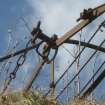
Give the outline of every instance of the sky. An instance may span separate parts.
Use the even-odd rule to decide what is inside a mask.
[[[9,50],[13,48],[13,46],[15,46],[17,42],[20,43],[16,48],[16,50],[18,50],[25,47],[27,40],[28,39],[24,40],[25,37],[30,37],[30,31],[31,31],[33,27],[35,27],[38,21],[41,20],[41,28],[45,34],[46,33],[48,36],[52,36],[53,34],[57,34],[59,38],[60,37],[74,26],[77,24],[76,19],[79,18],[80,12],[82,12],[84,8],[88,8],[92,7],[93,8],[101,4],[105,3],[105,0],[56,0],[1,0],[0,3],[0,14],[1,12],[0,21],[0,56],[2,56],[6,54],[9,46]],[[23,87],[26,82],[23,82],[28,80],[31,75],[31,71],[34,70],[35,67],[38,62],[37,55],[36,56],[34,49],[33,51],[29,53],[27,60],[21,69],[22,69],[17,75],[17,81],[12,83],[14,84],[13,85],[19,83],[18,88]],[[65,68],[69,65],[68,62],[70,63],[73,59],[63,48],[60,48],[57,57],[57,65],[56,65],[59,70],[56,70],[56,78],[57,78],[61,75]],[[88,40],[90,36],[88,33],[89,31],[91,35],[94,31],[95,31],[96,27],[101,23],[99,22],[104,20],[104,16],[102,16],[102,17],[90,25],[90,26],[83,30],[83,35],[82,40]],[[40,85],[45,85],[43,84],[47,83],[46,87],[47,87],[49,82],[48,78],[49,70],[49,66],[47,65],[41,73],[40,76],[42,78],[38,78],[38,80],[34,84]],[[96,38],[92,41],[95,44],[99,45],[99,44],[105,37],[103,34],[98,37],[94,37]],[[93,50],[87,49],[86,50],[83,54],[83,57],[81,57],[81,64],[83,64],[84,60],[88,58],[88,56],[84,58],[84,56],[93,52]],[[64,45],[73,53],[74,46]],[[70,78],[76,71],[74,70],[75,66],[75,65],[72,68]],[[103,59],[104,61],[104,57],[101,55],[97,61],[98,63],[101,58],[101,63]],[[89,77],[92,71],[85,73],[89,74],[89,76],[87,75],[86,75],[88,80]],[[29,27],[29,31],[27,28],[25,24],[27,23]],[[76,35],[75,39],[79,39],[78,35]],[[91,65],[89,70],[94,67]],[[42,79],[46,79],[45,80],[42,84]],[[61,58],[63,54],[65,57]],[[24,18],[25,22],[23,20]],[[81,77],[84,78],[84,76]],[[22,77],[22,79],[19,78]],[[33,58],[34,55],[34,60]]]

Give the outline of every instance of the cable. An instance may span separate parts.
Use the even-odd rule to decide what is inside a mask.
[[[82,93],[86,88],[92,80],[99,72],[105,63],[105,60],[94,74],[89,80],[83,88],[81,89],[80,94],[82,94]]]
[[[12,31],[10,30],[8,30],[9,36],[9,41],[6,53],[4,54],[7,55],[15,50],[15,49],[19,44],[20,43],[16,43],[16,44],[11,50],[10,47],[12,40]],[[4,71],[4,70],[6,66],[7,65],[12,61],[9,60],[5,62],[4,63],[2,67],[1,66],[0,74],[1,76],[1,72]],[[6,69],[9,70],[9,69],[10,68]]]
[[[75,58],[73,54],[64,46],[62,44],[62,48],[63,48],[74,58]]]
[[[85,98],[90,95],[90,94],[99,84],[105,77],[105,68],[102,72],[96,79],[92,85],[90,85],[90,87],[85,91],[81,97],[82,99]]]
[[[55,85],[57,85],[66,73],[71,67],[78,58],[82,53],[85,49],[85,47],[84,47],[77,56],[74,60],[68,67],[65,71],[59,78],[56,82]],[[87,43],[90,43],[91,41],[95,36],[101,28],[103,26],[104,22],[104,20],[99,26],[95,32],[93,34]],[[51,90],[49,88],[48,92],[43,96],[47,96],[50,92]],[[69,40],[68,39],[68,41],[69,41]],[[67,42],[67,41],[66,40],[66,42]]]
[[[65,90],[73,81],[79,74],[88,63],[96,53],[98,51],[96,50],[87,61],[82,67],[78,73],[73,77],[71,81],[69,81],[69,82],[61,92],[57,95],[56,100]],[[102,45],[105,41],[105,40],[100,44],[101,47]]]
[[[79,94],[80,90],[80,76],[78,74],[77,79],[77,94]],[[80,46],[81,48],[81,42],[82,30],[81,31],[79,40],[79,44],[77,46],[77,54],[80,53],[80,48],[81,50]],[[76,62],[76,68],[77,66],[76,70],[77,68],[77,74],[79,72],[80,68],[80,56],[79,56]]]
[[[19,51],[15,52],[12,54],[10,54],[1,58],[0,57],[0,62],[6,61],[5,60],[18,55],[23,53],[27,51],[29,51],[35,48],[40,45],[41,42],[39,42],[39,43],[29,47],[23,49]]]
[[[58,84],[58,83],[66,73],[71,67],[78,58],[82,53],[85,49],[85,47],[84,47],[77,56],[74,60],[65,71],[57,81],[56,84]],[[94,38],[96,34],[100,29],[102,27],[99,26],[97,30],[95,32],[91,37],[88,42],[88,43]]]
[[[28,51],[26,51],[21,55],[20,55],[17,61],[17,63],[14,69],[10,74],[7,81],[4,82],[6,82],[3,90],[1,94],[2,95],[3,95],[12,81],[12,80],[16,78],[16,74],[19,69],[24,63],[26,60],[26,58]],[[32,40],[29,40],[26,45],[26,49],[27,48],[31,41]]]
[[[35,47],[36,47],[36,45],[31,47],[27,49],[21,49],[23,50],[13,53],[15,54],[10,54],[4,57],[0,58],[0,62],[2,62],[7,59],[15,56],[22,53],[26,50],[30,50],[34,48]],[[94,37],[103,25],[103,23],[102,21],[101,26],[100,24],[98,28],[93,35],[91,37],[87,43],[89,43]],[[80,53],[79,53],[77,57],[71,64],[71,67],[73,63],[74,63],[84,50],[86,48],[84,47]],[[68,40],[64,43],[75,43],[72,41]],[[77,41],[76,43],[78,43]],[[81,44],[82,44],[82,43],[81,42]],[[85,43],[85,45],[86,45],[86,44]],[[64,72],[64,74],[65,74],[65,73]]]

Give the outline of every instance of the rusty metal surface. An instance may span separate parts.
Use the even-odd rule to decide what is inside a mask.
[[[56,41],[56,45],[59,46],[61,45],[67,40],[73,36],[82,29],[94,20],[98,17],[105,12],[105,4],[102,5],[97,7],[93,9],[93,12],[95,16],[94,19],[90,20],[90,19],[83,20],[77,25],[72,29],[66,33],[60,38]]]
[[[22,90],[25,92],[29,91],[34,81],[38,75],[41,71],[43,66],[44,66],[45,62],[46,61],[41,61],[41,63],[37,65],[38,66],[34,69],[36,70],[33,70],[31,78],[29,79],[24,89]]]

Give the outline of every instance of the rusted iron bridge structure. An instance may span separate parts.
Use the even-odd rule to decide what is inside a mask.
[[[31,38],[28,42],[25,48],[21,50],[5,56],[0,58],[0,62],[4,62],[4,61],[9,59],[18,55],[20,55],[17,62],[16,66],[13,72],[10,73],[10,76],[8,81],[1,94],[3,94],[6,90],[10,84],[12,80],[16,78],[16,74],[18,70],[24,63],[26,59],[27,53],[33,49],[36,49],[36,51],[41,58],[40,64],[38,65],[34,71],[33,70],[32,76],[29,81],[28,80],[26,86],[23,90],[24,92],[28,92],[30,89],[34,81],[35,81],[42,69],[45,64],[51,64],[54,60],[55,59],[60,46],[61,46],[65,43],[69,44],[73,44],[77,45],[80,44],[80,46],[84,46],[83,49],[82,49],[74,60],[65,71],[59,78],[57,81],[54,81],[54,76],[52,82],[48,91],[44,96],[46,97],[49,93],[50,94],[52,88],[54,89],[56,86],[64,76],[70,69],[73,64],[75,63],[78,58],[82,53],[85,49],[87,47],[95,50],[94,52],[86,62],[80,69],[78,73],[72,78],[64,88],[55,98],[56,99],[60,97],[66,89],[75,79],[80,73],[83,69],[89,62],[96,53],[98,51],[105,53],[105,48],[103,47],[102,46],[105,41],[105,38],[102,42],[99,46],[98,46],[94,44],[90,44],[91,41],[102,27],[105,27],[105,20],[102,22],[89,40],[88,42],[85,42],[71,39],[71,38],[84,28],[91,23],[101,15],[104,14],[105,10],[105,4],[104,4],[94,8],[84,9],[84,11],[80,14],[80,18],[76,20],[80,23],[66,33],[61,37],[59,39],[57,35],[53,35],[52,37],[48,37],[40,28],[41,23],[40,20],[35,28],[34,27],[31,33]],[[105,60],[98,69],[83,88],[80,92],[79,94],[80,98],[85,98],[90,95],[93,90],[99,85],[105,76],[105,70],[95,79],[93,84],[89,85],[89,84],[91,81],[96,75],[98,73],[105,63]],[[54,54],[51,59],[49,56],[52,50],[54,51]],[[40,52],[40,48],[42,45],[44,46],[42,50]],[[37,44],[36,40],[39,39],[41,40]],[[53,73],[54,75],[54,72]]]

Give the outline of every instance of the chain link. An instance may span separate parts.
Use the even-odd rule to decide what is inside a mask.
[[[21,55],[20,55],[17,61],[16,66],[13,71],[13,72],[10,73],[8,80],[5,86],[4,87],[4,88],[1,94],[4,94],[10,84],[12,80],[16,78],[16,74],[20,67],[23,65],[26,60],[27,51],[26,51]],[[31,41],[30,39],[26,45],[26,49],[27,48]]]

